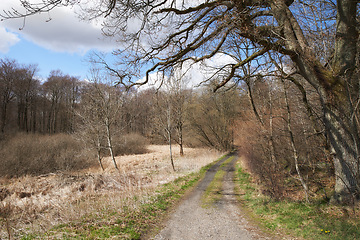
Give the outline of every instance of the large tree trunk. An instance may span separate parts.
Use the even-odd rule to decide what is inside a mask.
[[[336,179],[334,199],[340,202],[347,202],[351,196],[358,195],[359,187],[359,142],[358,129],[354,117],[355,111],[352,100],[355,96],[358,97],[359,88],[358,80],[353,74],[355,67],[355,60],[357,52],[357,47],[358,33],[356,29],[357,23],[356,19],[357,1],[351,0],[337,0],[337,14],[335,48],[334,58],[332,64],[333,74],[325,84],[322,84],[327,92],[327,97],[324,107],[324,119],[333,158]]]
[[[320,84],[317,88],[321,99],[323,111],[323,116],[326,132],[327,139],[330,146],[330,151],[335,171],[335,189],[333,199],[340,203],[347,203],[355,196],[359,195],[359,140],[358,129],[354,117],[354,108],[351,100],[354,90],[349,86],[351,78],[343,75],[333,75],[334,73],[323,68],[319,71],[319,66],[315,63],[309,68]]]
[[[359,187],[358,176],[359,178],[359,153],[358,149],[359,143],[359,137],[357,132],[357,128],[354,122],[350,119],[348,115],[352,111],[347,111],[347,115],[344,110],[339,107],[343,108],[347,105],[351,110],[351,108],[348,104],[338,106],[330,104],[325,105],[325,118],[324,118],[331,150],[332,157],[335,171],[335,193],[332,199],[338,202],[348,202],[356,195],[358,195]]]
[[[331,63],[331,68],[327,68],[316,59],[316,55],[312,53],[310,48],[300,26],[286,5],[286,1],[280,0],[275,0],[270,3],[275,17],[283,31],[287,49],[294,52],[290,57],[297,66],[301,75],[318,91],[322,103],[325,127],[335,170],[335,179],[336,179],[334,199],[345,204],[353,196],[358,195],[359,189],[359,141],[358,130],[353,116],[355,110],[353,106],[352,101],[358,97],[359,89],[359,84],[357,79],[353,77],[356,61],[358,33],[356,29],[357,24],[356,19],[357,1],[351,0],[337,0],[336,32],[334,57]]]

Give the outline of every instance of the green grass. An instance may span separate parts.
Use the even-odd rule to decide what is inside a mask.
[[[221,200],[222,196],[222,187],[223,179],[226,173],[223,169],[223,168],[233,160],[234,156],[230,157],[225,161],[221,164],[219,169],[216,173],[213,180],[211,182],[208,186],[201,198],[202,206],[203,208],[207,208],[212,206],[217,202]]]
[[[234,156],[229,157],[226,161],[225,161],[222,163],[220,167],[222,168],[229,164],[234,158]]]
[[[344,207],[330,205],[326,203],[307,204],[302,202],[276,201],[272,200],[268,197],[262,195],[256,190],[256,186],[252,183],[249,173],[245,172],[242,168],[238,167],[237,172],[237,180],[238,191],[241,193],[239,199],[255,220],[260,222],[261,225],[270,232],[282,232],[294,236],[301,237],[307,239],[347,239],[360,239],[360,224],[359,213],[351,216],[343,216]]]
[[[207,208],[212,206],[221,199],[222,195],[221,193],[222,189],[222,181],[224,176],[226,172],[224,170],[221,170],[217,171],[214,177],[214,178],[205,191],[201,198],[202,206],[203,208]]]
[[[34,234],[30,234],[22,237],[23,240],[38,239],[106,239],[114,237],[117,239],[139,239],[147,234],[151,234],[158,231],[164,218],[170,209],[176,205],[183,195],[201,179],[209,168],[218,161],[222,159],[223,157],[212,163],[202,168],[198,173],[194,173],[177,179],[172,182],[163,185],[159,187],[149,196],[133,196],[130,202],[133,202],[136,207],[130,206],[125,206],[117,212],[104,210],[100,215],[96,213],[82,217],[81,221],[62,224],[56,226],[44,234],[38,235]]]

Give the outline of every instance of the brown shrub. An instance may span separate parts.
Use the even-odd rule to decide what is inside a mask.
[[[235,136],[235,143],[238,147],[240,152],[244,157],[244,163],[248,171],[250,171],[258,182],[262,185],[263,193],[272,197],[272,198],[279,199],[283,198],[284,191],[283,184],[285,175],[286,177],[286,172],[279,162],[272,162],[270,159],[270,149],[269,149],[267,132],[261,129],[255,119],[251,121],[238,121]]]
[[[19,134],[3,143],[0,153],[2,157],[2,166],[0,169],[0,176],[7,176],[9,177],[27,175],[38,175],[50,173],[58,171],[77,170],[85,168],[90,166],[89,156],[84,152],[82,144],[69,135],[63,134],[51,135],[23,134]]]
[[[115,137],[113,140],[114,148],[114,152],[116,156],[125,155],[140,154],[145,153],[147,152],[148,140],[144,137],[139,134],[135,133],[132,133],[124,135]]]

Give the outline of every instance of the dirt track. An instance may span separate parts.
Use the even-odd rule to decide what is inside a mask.
[[[202,208],[201,197],[213,179],[216,172],[221,168],[221,164],[232,156],[228,156],[209,169],[204,178],[187,198],[179,206],[177,210],[173,213],[165,227],[154,239],[162,240],[175,239],[238,239],[246,240],[251,239],[275,239],[262,236],[258,233],[258,229],[250,225],[244,218],[238,206],[234,190],[234,184],[233,180],[234,172],[234,165],[239,157],[236,157],[228,164],[223,168],[226,172],[223,180],[222,199],[212,207],[208,208]]]

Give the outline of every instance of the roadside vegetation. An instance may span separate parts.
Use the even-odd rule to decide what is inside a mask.
[[[97,165],[77,171],[62,171],[40,175],[31,175],[9,178],[0,178],[0,200],[0,239],[75,239],[90,239],[94,236],[101,238],[106,238],[107,234],[115,234],[130,239],[142,234],[160,222],[162,214],[168,210],[184,192],[200,175],[196,173],[204,166],[212,162],[220,156],[219,152],[204,148],[184,148],[186,155],[181,157],[179,153],[174,153],[174,161],[178,171],[173,172],[169,159],[168,146],[149,145],[147,149],[147,153],[121,156],[116,157],[120,171],[114,169],[110,156],[103,159],[104,171]]]
[[[106,239],[114,237],[121,239],[139,239],[145,235],[151,235],[160,230],[164,219],[171,208],[175,206],[181,197],[190,189],[203,177],[206,171],[212,164],[210,164],[201,168],[200,171],[183,176],[163,185],[161,185],[149,191],[134,194],[121,199],[117,207],[111,204],[106,204],[108,196],[99,197],[95,199],[82,199],[78,204],[86,204],[86,201],[94,201],[92,204],[98,203],[102,205],[102,209],[97,211],[87,213],[77,220],[57,225],[53,227],[44,233],[32,233],[23,235],[20,239]]]
[[[35,234],[24,235],[21,239],[100,239],[107,239],[113,237],[121,239],[139,239],[151,229],[156,229],[161,226],[161,222],[169,209],[176,204],[188,188],[192,187],[196,183],[200,176],[199,174],[192,174],[177,179],[153,190],[155,192],[142,195],[135,195],[122,200],[122,207],[116,210],[111,208],[109,209],[105,208],[101,211],[88,214],[82,217],[80,220],[56,226],[51,229],[44,234],[37,235]],[[101,198],[96,201],[107,201]]]
[[[262,193],[263,186],[259,186],[242,164],[237,164],[237,174],[235,179],[238,190],[240,194],[238,198],[241,204],[246,210],[248,214],[255,222],[260,224],[265,231],[275,234],[280,233],[287,235],[299,237],[306,239],[358,239],[360,235],[360,220],[359,213],[360,209],[358,206],[348,207],[350,206],[333,205],[329,204],[325,199],[319,198],[311,203],[287,199],[288,200],[276,200]]]

